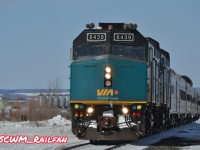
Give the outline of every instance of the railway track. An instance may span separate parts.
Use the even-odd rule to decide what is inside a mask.
[[[71,144],[66,146],[67,147],[62,148],[62,150],[66,150],[70,149],[77,150],[109,150],[118,149],[120,150],[125,148],[126,149],[141,149],[141,147],[146,148],[151,145],[157,143],[159,144],[163,139],[171,139],[171,137],[175,137],[179,134],[187,131],[190,132],[194,130],[196,130],[197,127],[199,131],[199,125],[195,123],[191,123],[189,124],[185,124],[169,130],[166,130],[157,134],[154,134],[140,139],[136,141],[130,142],[125,142],[117,141],[119,142],[114,141],[110,141],[98,142],[94,144],[92,144],[88,141],[83,141]],[[169,147],[173,145],[167,144],[168,145],[165,145]],[[161,143],[163,143],[162,141]],[[173,141],[173,138],[172,139]]]
[[[84,142],[80,142],[76,144],[70,145],[66,146],[68,147],[62,148],[62,150],[72,150],[70,149],[77,150],[89,150],[87,149],[92,150],[98,150],[96,149],[100,150],[98,149],[106,150],[110,150],[118,148],[127,144],[131,142],[112,141],[110,141],[98,142],[94,144],[93,144],[88,141],[86,143],[86,141]]]
[[[67,148],[62,148],[62,150],[68,150],[72,149],[76,149],[92,144],[89,142],[79,142],[75,144],[71,144],[66,147]]]

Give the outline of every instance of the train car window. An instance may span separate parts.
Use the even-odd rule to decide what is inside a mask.
[[[186,92],[182,90],[180,90],[180,96],[182,100],[186,100]]]
[[[155,50],[155,54],[156,58],[160,59],[160,55],[161,55],[159,51],[156,49]]]
[[[193,97],[191,101],[192,103],[196,103],[196,97]]]
[[[191,95],[187,94],[187,101],[190,101],[191,99]]]
[[[108,54],[108,46],[106,45],[78,45],[75,51],[75,58],[78,59],[90,57],[99,56]]]
[[[145,60],[145,50],[144,46],[137,46],[139,47],[132,46],[118,45],[114,45],[112,48],[112,55],[120,56],[125,57],[126,57],[138,60]]]
[[[174,94],[174,87],[175,86],[171,85],[171,94]]]

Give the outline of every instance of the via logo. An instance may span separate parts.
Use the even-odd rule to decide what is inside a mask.
[[[97,89],[97,96],[113,96],[114,94],[117,95],[119,94],[119,91],[118,90],[108,89]]]

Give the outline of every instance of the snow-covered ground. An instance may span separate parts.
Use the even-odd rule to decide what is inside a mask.
[[[138,150],[142,150],[153,144],[157,143],[163,139],[166,139],[172,137],[179,137],[183,139],[187,139],[185,141],[188,141],[188,143],[186,142],[185,145],[190,145],[191,143],[191,146],[182,146],[178,148],[182,149],[199,150],[200,150],[200,119],[193,123],[187,124],[161,133],[148,137],[142,139],[132,143],[128,144],[124,147],[121,147],[117,149],[120,150],[124,150],[131,149]],[[164,145],[167,146],[173,146],[173,144],[168,144],[170,145]]]
[[[37,122],[28,122],[30,121],[22,122],[0,122],[0,150],[16,149],[17,150],[25,150],[33,149],[42,150],[46,149],[51,150],[57,149],[55,150],[61,149],[65,147],[70,145],[74,145],[76,143],[83,142],[79,140],[71,133],[71,122],[63,118],[59,115],[49,120]],[[188,124],[189,125],[184,125],[174,129],[158,134],[154,135],[126,145],[118,148],[120,150],[125,150],[129,149],[142,150],[146,148],[150,145],[158,142],[162,139],[171,137],[175,137],[188,138],[195,141],[200,141],[200,120],[199,120],[194,123]],[[3,138],[7,137],[11,137],[12,136],[27,136],[29,141],[33,141],[33,140],[35,136],[46,137],[52,137],[50,138],[57,137],[62,137],[66,136],[68,137],[68,141],[63,143],[59,143],[59,144],[54,142],[54,144],[44,143],[44,142],[39,144],[37,143],[27,143],[21,142],[16,144],[12,143],[13,144],[7,144],[3,142]],[[181,148],[185,149],[198,150],[200,149],[200,145],[195,144],[195,145],[183,147]],[[96,150],[99,149],[98,145],[96,149]]]
[[[10,149],[23,150],[35,149],[39,150],[48,149],[60,149],[66,145],[80,141],[71,133],[71,122],[63,118],[59,115],[49,120],[36,122],[28,122],[30,121],[22,122],[0,122],[0,150],[6,150]],[[1,136],[16,136],[18,135],[27,136],[29,141],[33,141],[33,138],[36,136],[50,137],[52,138],[56,136],[59,137],[67,136],[69,138],[68,139],[67,143],[44,144],[45,143],[39,144],[35,143],[29,144],[23,142],[15,144],[14,143],[10,144],[9,144],[2,142],[1,143],[2,139]]]

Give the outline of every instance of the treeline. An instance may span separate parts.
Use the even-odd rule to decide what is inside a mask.
[[[60,115],[65,118],[70,119],[70,112],[69,108],[65,111],[62,110],[57,107],[54,106],[44,105],[41,106],[38,101],[34,100],[29,100],[31,101],[28,101],[27,107],[24,107],[21,103],[17,101],[13,103],[12,109],[11,109],[8,111],[4,110],[6,109],[1,109],[0,112],[0,121],[6,120],[9,121],[27,121],[25,120],[34,121],[38,121],[50,119],[55,116],[58,115]]]
[[[51,92],[51,89],[0,89],[0,94],[6,94],[21,93],[47,93]],[[60,93],[68,93],[69,91],[69,89],[55,89]]]

